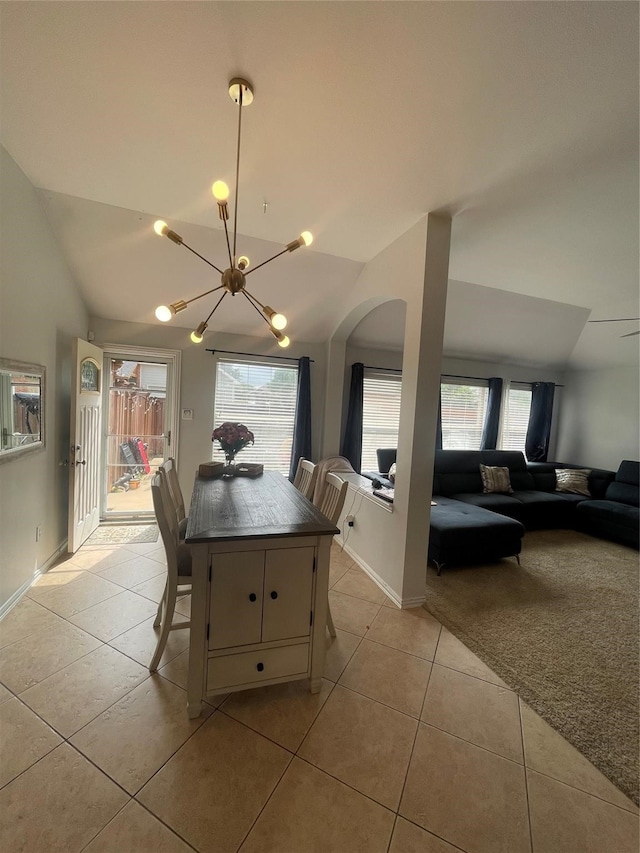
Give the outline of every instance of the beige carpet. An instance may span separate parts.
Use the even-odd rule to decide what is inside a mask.
[[[520,568],[512,558],[481,566],[445,569],[440,577],[428,567],[426,608],[522,696],[525,701],[567,739],[624,792],[638,803],[639,747],[639,608],[638,551],[569,530],[527,532],[524,540]]]
[[[84,543],[87,545],[92,545],[110,543],[116,544],[131,543],[151,543],[158,540],[159,528],[155,525],[105,525],[97,528]]]

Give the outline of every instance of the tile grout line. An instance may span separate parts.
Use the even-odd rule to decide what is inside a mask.
[[[518,716],[520,724],[520,729],[523,760],[523,772],[525,791],[525,796],[527,807],[527,814],[529,829],[530,846],[532,851],[535,851],[533,836],[533,832],[531,812],[531,807],[529,791],[529,784],[526,759],[524,732],[524,726],[522,716],[522,707],[520,697],[517,695],[518,707]]]

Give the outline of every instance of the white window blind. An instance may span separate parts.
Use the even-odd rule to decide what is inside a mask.
[[[441,383],[442,439],[443,449],[461,449],[480,450],[481,441],[488,396],[488,384],[480,379],[476,382],[466,380],[462,382],[453,382]]]
[[[262,362],[229,361],[220,359],[217,366],[214,406],[214,428],[226,421],[243,423],[254,434],[255,443],[242,450],[236,460],[263,464],[265,469],[278,471],[288,477],[291,457],[296,403],[298,366],[276,366]],[[224,462],[224,455],[217,442],[212,442],[212,459]]]
[[[362,456],[361,471],[374,471],[378,469],[376,449],[397,447],[402,384],[400,375],[375,374],[364,375]]]
[[[529,419],[532,393],[530,385],[511,383],[507,391],[502,423],[500,447],[505,450],[516,450],[525,451],[525,442]]]

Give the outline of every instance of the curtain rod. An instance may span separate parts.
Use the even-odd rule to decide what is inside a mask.
[[[363,369],[374,370],[392,372],[397,372],[402,373],[402,369],[398,369],[385,367],[376,367],[367,365],[363,365]]]
[[[452,378],[467,379],[479,381],[487,381],[481,377],[447,374],[441,374],[442,377],[447,378]],[[519,380],[515,379],[510,381],[516,382],[524,384],[530,384],[532,385],[542,380],[529,381],[525,380]],[[556,387],[564,388],[564,385],[558,383],[554,383]]]
[[[293,357],[266,355],[252,353],[231,351],[216,349],[205,349],[213,354],[218,353],[232,354],[237,355],[254,357],[264,359],[271,359],[286,360],[297,361],[300,359]],[[313,359],[309,359],[310,363],[315,363]]]

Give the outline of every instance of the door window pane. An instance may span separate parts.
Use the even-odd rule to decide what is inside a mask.
[[[290,467],[296,404],[298,366],[278,366],[257,362],[236,362],[221,360],[217,364],[213,424],[212,429],[227,421],[243,423],[254,435],[255,443],[242,450],[236,460],[263,464],[265,469],[278,471],[288,477]],[[212,443],[212,460],[224,461],[224,455],[217,441]]]

